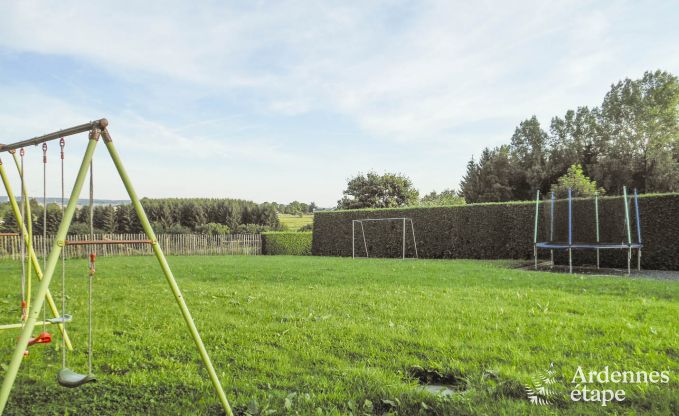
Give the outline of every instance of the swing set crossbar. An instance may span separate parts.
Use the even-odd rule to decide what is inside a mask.
[[[138,239],[140,240],[70,240],[66,240],[64,243],[69,246],[94,245],[112,245],[135,244],[153,244],[152,240]]]
[[[90,131],[94,129],[98,129],[102,130],[106,128],[109,123],[107,119],[103,118],[98,120],[61,130],[25,140],[9,144],[0,144],[0,152],[7,152],[31,145],[36,145],[47,142],[49,141]]]

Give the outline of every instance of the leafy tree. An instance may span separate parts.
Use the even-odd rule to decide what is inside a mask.
[[[679,190],[679,81],[676,76],[663,71],[645,72],[641,79],[635,80],[626,79],[613,85],[607,94],[602,105],[601,118],[602,129],[611,151],[604,162],[605,178],[605,186],[609,189],[619,189],[625,184],[638,188],[643,192],[658,192]]]
[[[510,151],[511,165],[513,168],[512,183],[513,193],[515,199],[529,199],[531,194],[539,189],[543,190],[547,184],[547,145],[548,135],[541,127],[536,115],[529,119],[522,121],[516,129],[511,139]]]
[[[308,209],[308,206],[298,201],[292,201],[286,208],[286,213],[294,215],[301,215],[305,213]]]
[[[591,110],[587,107],[579,107],[576,111],[568,110],[564,118],[554,117],[550,126],[548,167],[550,182],[554,182],[568,170],[570,166],[578,163],[582,165],[583,170],[586,175],[596,171],[596,167],[599,161],[599,156],[605,152],[605,144],[602,140],[598,122],[599,110],[595,108]]]
[[[446,206],[461,205],[465,204],[465,199],[457,194],[454,190],[449,189],[445,189],[440,193],[433,191],[423,197],[420,201],[420,205],[425,206]]]
[[[582,166],[578,164],[574,164],[568,169],[567,173],[558,179],[557,183],[552,185],[551,190],[558,198],[562,198],[568,196],[568,189],[572,189],[572,196],[589,197],[593,196],[597,193],[601,195],[605,194],[605,189],[597,187],[597,183],[586,176],[583,172]]]
[[[374,172],[370,172],[365,175],[359,173],[356,177],[349,179],[347,186],[343,193],[344,195],[342,199],[338,201],[338,208],[343,209],[378,208],[382,208],[417,205],[419,197],[419,192],[414,188],[411,180],[405,176],[400,174],[387,173],[380,175]]]

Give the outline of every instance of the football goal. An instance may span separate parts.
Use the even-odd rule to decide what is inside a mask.
[[[387,222],[400,223],[401,227],[395,227],[400,231],[401,239],[401,258],[406,260],[407,247],[408,233],[412,238],[412,244],[414,255],[412,258],[418,258],[418,254],[414,226],[412,219],[405,217],[399,218],[372,218],[352,220],[352,258],[357,258],[357,246],[356,242],[357,236],[357,231],[360,235],[359,248],[359,257],[363,257],[360,252],[361,245],[366,258],[369,258],[370,256],[366,234],[366,226],[368,223]],[[390,227],[391,229],[386,231],[387,233],[394,229]],[[389,236],[384,237],[389,241]],[[410,227],[410,233],[407,232]]]

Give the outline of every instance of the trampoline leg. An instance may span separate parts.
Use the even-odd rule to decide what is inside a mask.
[[[537,260],[537,248],[534,244],[534,251],[533,249],[534,259],[534,267],[536,271],[538,267]]]
[[[569,248],[569,273],[573,274],[572,273],[573,271],[572,258],[572,250],[573,249]]]
[[[598,249],[596,249],[596,261],[597,271],[600,267],[600,250]]]
[[[632,251],[631,246],[628,250],[628,276],[631,275],[631,263]]]
[[[642,253],[641,252],[641,248],[638,249],[637,262],[637,267],[638,271],[641,271],[641,257]]]
[[[551,266],[554,267],[554,250],[550,250],[550,256]]]

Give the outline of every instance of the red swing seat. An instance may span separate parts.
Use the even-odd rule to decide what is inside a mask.
[[[37,337],[31,338],[33,339],[29,340],[28,346],[31,346],[37,344],[41,344],[50,343],[52,339],[51,334],[45,331],[40,333]]]

